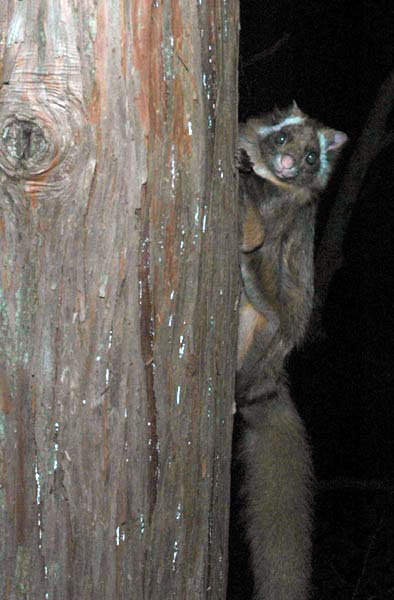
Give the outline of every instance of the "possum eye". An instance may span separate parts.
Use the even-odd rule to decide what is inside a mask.
[[[287,138],[287,135],[283,132],[281,133],[279,133],[275,138],[275,143],[278,145],[282,145],[286,142]]]
[[[315,164],[318,158],[318,154],[314,151],[311,151],[306,155],[305,159],[308,164],[311,165]]]

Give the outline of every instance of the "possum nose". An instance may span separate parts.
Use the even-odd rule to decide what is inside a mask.
[[[281,164],[282,168],[287,169],[289,169],[293,167],[295,163],[294,159],[291,155],[287,154],[283,154],[281,158]]]

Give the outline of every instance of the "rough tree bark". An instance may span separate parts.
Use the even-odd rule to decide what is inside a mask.
[[[225,598],[233,387],[237,321],[236,306],[238,289],[236,191],[233,160],[236,126],[236,86],[238,6],[225,0],[174,0],[166,2],[147,0],[4,0],[0,6],[2,84],[0,97],[0,595],[5,600]]]

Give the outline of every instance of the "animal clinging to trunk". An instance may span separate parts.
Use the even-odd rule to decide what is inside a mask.
[[[240,217],[241,229],[240,259],[242,283],[239,332],[236,401],[244,422],[241,455],[245,468],[245,483],[244,487],[247,537],[250,544],[256,600],[306,600],[309,594],[312,512],[311,508],[312,468],[310,452],[303,424],[291,399],[286,381],[285,360],[290,351],[302,341],[312,309],[313,295],[313,253],[316,200],[319,193],[325,188],[347,136],[343,133],[324,126],[303,114],[294,102],[288,110],[269,113],[240,125],[237,157],[240,174]]]

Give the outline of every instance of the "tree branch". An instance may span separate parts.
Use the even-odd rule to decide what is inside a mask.
[[[386,131],[388,118],[394,105],[394,69],[382,84],[368,117],[364,128],[354,148],[344,177],[329,217],[326,228],[319,246],[315,263],[315,286],[317,291],[315,299],[315,305],[310,327],[312,337],[316,337],[321,330],[321,314],[328,292],[330,283],[337,270],[343,265],[343,242],[350,218],[352,209],[359,195],[364,179],[369,168],[381,150],[394,139],[394,133]]]
[[[247,60],[243,62],[242,67],[246,68],[256,63],[257,62],[262,61],[275,54],[283,44],[284,45],[288,40],[291,35],[285,32],[273,45],[254,55]]]

